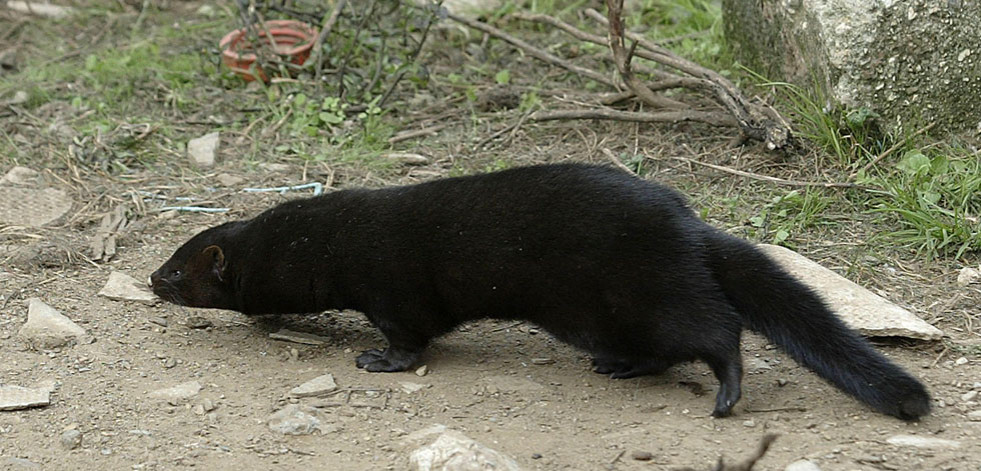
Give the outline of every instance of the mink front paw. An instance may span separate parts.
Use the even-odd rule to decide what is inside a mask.
[[[414,363],[419,354],[389,348],[384,351],[376,349],[366,350],[356,358],[356,366],[370,372],[394,372],[405,371]]]

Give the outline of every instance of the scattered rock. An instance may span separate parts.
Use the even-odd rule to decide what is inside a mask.
[[[896,435],[887,439],[886,442],[892,445],[913,447],[920,448],[942,448],[951,449],[960,447],[960,442],[956,441],[936,438],[918,436],[914,435]]]
[[[272,431],[287,435],[306,435],[311,434],[319,430],[322,431],[322,425],[321,420],[317,417],[320,413],[315,408],[296,404],[289,404],[282,409],[272,414],[268,420],[268,426]]]
[[[148,289],[146,288],[145,284],[126,274],[118,271],[112,271],[104,287],[99,291],[98,295],[117,301],[133,301],[148,304],[156,304],[160,299]]]
[[[168,326],[168,322],[165,318],[159,317],[149,317],[151,318],[147,318],[148,322],[158,325],[162,327],[166,327]]]
[[[28,343],[34,350],[48,350],[82,341],[88,337],[85,330],[76,324],[70,319],[37,298],[29,298],[28,303],[28,319],[17,334]]]
[[[384,155],[385,158],[393,161],[407,165],[424,165],[429,163],[429,158],[419,154],[413,153],[397,152],[393,152]]]
[[[649,452],[645,451],[633,451],[630,455],[632,459],[639,461],[649,461],[653,458],[653,454]]]
[[[427,365],[423,365],[421,366],[415,370],[415,374],[420,377],[426,376],[428,373],[428,367]]]
[[[961,395],[960,399],[964,402],[973,401],[978,396],[979,392],[977,391],[972,390],[965,393]]]
[[[782,387],[786,386],[789,382],[787,379],[783,378],[779,378],[777,381],[777,385],[780,387]]]
[[[174,367],[178,364],[174,358],[167,358],[169,359],[165,360],[164,367],[169,369]]]
[[[188,142],[187,148],[188,156],[192,165],[199,168],[209,168],[214,166],[216,161],[216,155],[220,142],[220,137],[218,132],[213,132],[197,138],[193,139]]]
[[[756,423],[755,422],[753,419],[748,419],[750,420],[743,421],[742,424],[744,427],[751,428],[755,427]]]
[[[960,357],[953,362],[957,366],[961,366],[966,364],[970,361],[965,357]]]
[[[786,248],[761,243],[758,247],[786,270],[798,277],[808,286],[815,290],[842,319],[845,323],[868,336],[897,336],[928,340],[938,340],[943,336],[943,332],[904,309],[888,301],[812,261]]]
[[[269,334],[270,339],[286,341],[302,344],[311,345],[322,345],[326,343],[328,338],[308,333],[298,332],[286,329],[280,329],[279,331]]]
[[[64,191],[51,188],[39,189],[8,186],[0,186],[0,223],[16,226],[39,227],[59,220],[71,209],[72,201]]]
[[[326,374],[317,377],[294,388],[289,393],[289,395],[298,398],[320,396],[337,390],[337,385],[332,374]]]
[[[202,388],[201,384],[197,381],[182,383],[172,387],[155,390],[149,394],[149,398],[165,400],[169,405],[176,405],[198,394]]]
[[[82,440],[82,433],[75,429],[70,429],[63,432],[60,437],[60,443],[62,447],[68,450],[73,450],[81,446]]]
[[[751,357],[745,361],[745,371],[750,374],[760,373],[766,371],[770,370],[774,367],[770,363],[770,362],[765,359],[757,357]]]
[[[199,316],[191,316],[186,319],[186,324],[188,328],[195,329],[205,329],[213,326],[213,322],[206,318]]]
[[[7,8],[24,13],[45,17],[59,19],[71,14],[75,11],[71,7],[61,6],[49,3],[31,2],[20,0],[10,0],[6,2]]]
[[[16,54],[11,48],[0,52],[0,73],[4,72],[4,69],[15,69],[16,65],[14,61],[16,60]],[[22,90],[17,90],[11,98],[0,101],[0,107],[6,107],[12,105],[19,105],[27,102],[30,97],[28,93]]]
[[[493,471],[504,470],[517,471],[521,469],[513,459],[499,452],[485,446],[456,431],[448,430],[439,435],[432,443],[414,450],[409,457],[409,469],[419,471]]]
[[[15,166],[9,170],[0,181],[0,184],[7,184],[32,186],[37,184],[39,179],[40,174],[35,170],[25,167],[19,166]],[[24,93],[19,91],[18,93]]]
[[[965,267],[960,270],[957,279],[957,283],[962,286],[966,286],[972,283],[978,282],[981,277],[981,272],[979,269],[971,267]]]
[[[532,364],[537,365],[547,365],[554,364],[555,360],[551,358],[533,358],[530,360]]]
[[[970,421],[977,422],[981,422],[981,410],[975,410],[977,411],[968,412],[967,417]]]
[[[2,385],[0,388],[0,411],[5,411],[18,410],[46,406],[50,404],[50,394],[53,387],[28,388],[14,385]]]
[[[793,462],[785,467],[784,471],[821,471],[817,465],[811,461],[804,459]]]
[[[430,387],[432,385],[426,384],[403,381],[399,382],[402,390],[403,391],[408,394],[414,393],[426,388]]]
[[[239,185],[245,181],[243,178],[225,173],[221,173],[216,177],[220,184],[226,187],[233,187]]]

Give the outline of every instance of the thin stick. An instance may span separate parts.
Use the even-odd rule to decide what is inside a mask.
[[[636,173],[620,161],[616,156],[610,149],[606,148],[602,148],[601,151],[614,165],[628,173],[632,174],[636,174]]]
[[[696,164],[702,166],[732,174],[756,180],[768,182],[786,186],[809,187],[838,188],[848,188],[868,190],[871,187],[845,182],[824,182],[802,181],[788,180],[780,178],[752,173],[690,159],[683,157],[673,157],[674,159]]]
[[[518,48],[538,59],[556,66],[563,68],[579,75],[614,88],[618,88],[616,82],[604,75],[589,69],[573,64],[517,38],[510,35],[499,29],[485,23],[472,20],[449,12],[447,14],[448,18],[501,39]]]
[[[634,122],[673,122],[673,123],[690,121],[695,122],[700,122],[719,127],[736,125],[735,120],[730,116],[721,112],[709,112],[693,110],[681,110],[654,112],[635,112],[604,109],[537,111],[528,118],[533,121],[565,120],[576,119],[595,119]]]
[[[388,144],[393,144],[418,137],[427,136],[435,134],[439,131],[449,126],[449,123],[443,123],[420,129],[400,132],[388,139]]]
[[[346,0],[338,0],[331,12],[330,15],[325,17],[319,33],[314,43],[313,48],[316,55],[315,66],[315,79],[318,89],[321,88],[321,81],[324,57],[322,50],[322,46],[323,42],[332,30],[338,20],[342,10],[346,4]]]
[[[853,173],[849,178],[854,178],[861,172],[867,172],[872,167],[877,164],[889,155],[906,144],[907,140],[913,138],[930,130],[936,125],[936,121],[923,127],[916,131],[910,136],[896,143],[885,151],[880,154],[874,159],[862,168],[860,172]]]
[[[628,52],[624,47],[624,41],[623,37],[624,29],[621,17],[621,12],[623,0],[607,0],[609,15],[609,46],[611,50],[618,70],[624,82],[630,90],[632,90],[641,101],[657,108],[688,108],[685,104],[668,98],[656,95],[633,72],[630,63],[638,43],[634,41]]]

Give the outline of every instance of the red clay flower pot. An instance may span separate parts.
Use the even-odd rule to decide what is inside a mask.
[[[277,54],[286,57],[293,64],[302,65],[308,57],[318,33],[316,29],[305,23],[292,20],[271,20],[264,23],[265,28],[258,28],[257,34],[263,47],[268,47]],[[264,81],[270,80],[267,73],[259,68],[254,72],[251,68],[257,59],[255,45],[248,40],[246,29],[242,28],[229,33],[221,39],[222,58],[225,65],[248,81],[258,78]],[[276,47],[272,49],[272,43],[266,35],[267,30],[273,37]]]

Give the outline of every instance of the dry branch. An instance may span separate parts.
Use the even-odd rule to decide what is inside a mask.
[[[610,21],[609,46],[612,52],[618,70],[623,80],[629,89],[634,92],[639,99],[656,108],[680,108],[685,106],[677,101],[657,95],[640,79],[633,73],[630,63],[635,51],[636,42],[632,45],[629,51],[625,50],[623,37],[624,29],[621,16],[622,0],[607,0]]]
[[[669,123],[686,122],[700,122],[715,126],[733,126],[737,123],[732,117],[724,113],[692,110],[678,110],[655,112],[636,112],[607,109],[577,109],[575,110],[537,111],[528,118],[533,121],[565,120],[576,119],[592,119],[637,122],[665,122]]]
[[[651,53],[650,59],[663,65],[671,67],[702,81],[712,92],[715,99],[735,117],[743,134],[748,137],[764,142],[770,150],[780,149],[791,145],[792,136],[789,124],[770,108],[753,104],[742,95],[733,83],[718,73],[680,57],[668,50],[638,35],[625,31],[621,21],[622,0],[607,0],[608,19],[594,9],[586,9],[585,14],[609,28],[611,48],[617,56],[616,44],[620,44],[621,60],[629,61],[629,56],[622,52],[624,37],[631,39],[639,46]]]

